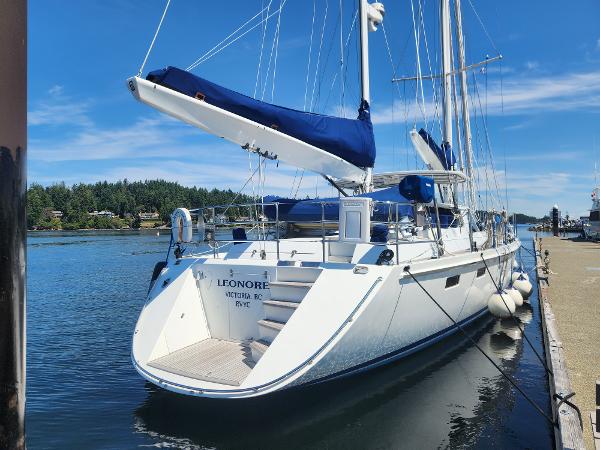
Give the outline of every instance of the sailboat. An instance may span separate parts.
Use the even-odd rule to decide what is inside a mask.
[[[589,218],[589,222],[584,227],[584,234],[587,239],[596,240],[600,240],[600,187],[596,187],[592,192],[591,196],[592,202],[592,207],[590,210]]]
[[[467,82],[459,0],[454,0],[458,39],[458,70],[451,67],[450,0],[440,0],[442,55],[443,131],[440,146],[425,129],[411,131],[410,137],[427,170],[373,173],[376,154],[370,109],[368,35],[382,24],[385,12],[383,4],[359,0],[361,98],[356,119],[334,117],[277,106],[241,94],[194,75],[189,71],[171,67],[132,77],[126,82],[134,98],[179,120],[234,143],[264,159],[280,161],[322,175],[341,194],[335,198],[304,200],[266,197],[246,205],[217,205],[193,209],[179,208],[172,214],[172,237],[167,259],[156,264],[145,304],[136,324],[132,344],[132,364],[143,378],[167,390],[186,395],[219,398],[242,398],[259,396],[357,374],[410,355],[457,332],[460,327],[497,311],[498,300],[514,312],[515,304],[507,293],[520,242],[509,223],[507,211],[477,211],[467,96]],[[461,80],[464,164],[454,156],[453,137],[452,82],[456,73]],[[253,220],[228,219],[224,213],[233,208],[255,211]],[[299,233],[289,237],[280,231],[286,223],[293,223]],[[209,243],[209,252],[194,251],[195,243]],[[303,233],[302,224],[312,224],[311,233]]]

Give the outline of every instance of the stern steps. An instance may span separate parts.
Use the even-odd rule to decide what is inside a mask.
[[[262,301],[265,318],[258,321],[259,339],[252,341],[250,345],[253,360],[257,363],[299,306],[322,272],[322,268],[314,267],[282,266],[277,268],[277,279],[269,282],[270,299]]]

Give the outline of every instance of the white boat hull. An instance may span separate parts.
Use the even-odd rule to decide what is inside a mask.
[[[394,265],[376,265],[371,259],[381,252],[380,246],[375,255],[363,254],[361,262],[336,263],[328,262],[306,266],[278,266],[276,260],[237,260],[214,258],[183,258],[178,265],[170,264],[158,277],[136,327],[133,341],[132,356],[135,367],[143,377],[165,389],[188,395],[222,398],[243,398],[267,394],[292,387],[320,382],[366,370],[396,360],[432,344],[457,331],[456,327],[404,270],[412,256]],[[510,280],[513,259],[519,241],[484,251],[424,260],[410,264],[410,271],[458,324],[466,324],[485,315],[489,296],[495,291],[494,283],[483,267],[482,254],[497,284]],[[310,276],[310,270],[319,272],[314,283],[299,295],[299,304],[280,330],[259,324],[265,319],[265,301],[288,295],[287,303],[306,281],[290,287],[290,281],[277,282],[293,271]],[[218,345],[209,340],[232,343],[241,346],[237,358],[214,364],[229,350],[191,368],[184,365],[179,368],[164,365],[165,358],[178,352],[190,352],[200,343]],[[257,363],[250,362],[247,344],[258,338],[269,341],[266,351],[253,347],[253,354],[264,352]],[[447,278],[459,276],[458,284],[446,288]],[[248,367],[239,366],[240,361],[245,361]]]

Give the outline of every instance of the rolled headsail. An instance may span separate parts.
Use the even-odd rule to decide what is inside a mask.
[[[423,160],[430,170],[452,170],[456,162],[455,156],[450,146],[444,146],[444,148],[440,148],[429,133],[423,129],[420,129],[418,133],[414,128],[410,133],[413,145]]]

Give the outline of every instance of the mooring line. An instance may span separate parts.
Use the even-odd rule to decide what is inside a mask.
[[[481,257],[487,272],[489,275],[506,308],[514,322],[521,332],[524,338],[527,342],[534,353],[548,374],[554,376],[553,372],[550,370],[545,362],[533,346],[533,345],[529,339],[526,335],[524,329],[520,325],[517,317],[511,312],[502,295],[501,294],[502,292],[499,286],[494,279],[482,253]]]
[[[420,282],[415,277],[410,270],[410,266],[405,266],[403,270],[410,275],[415,282],[423,291],[450,320],[470,341],[482,354],[498,371],[514,388],[518,390],[527,401],[543,416],[555,427],[558,427],[558,423],[555,421],[533,400],[506,374],[477,343],[456,320],[454,320],[448,312],[440,305]]]

